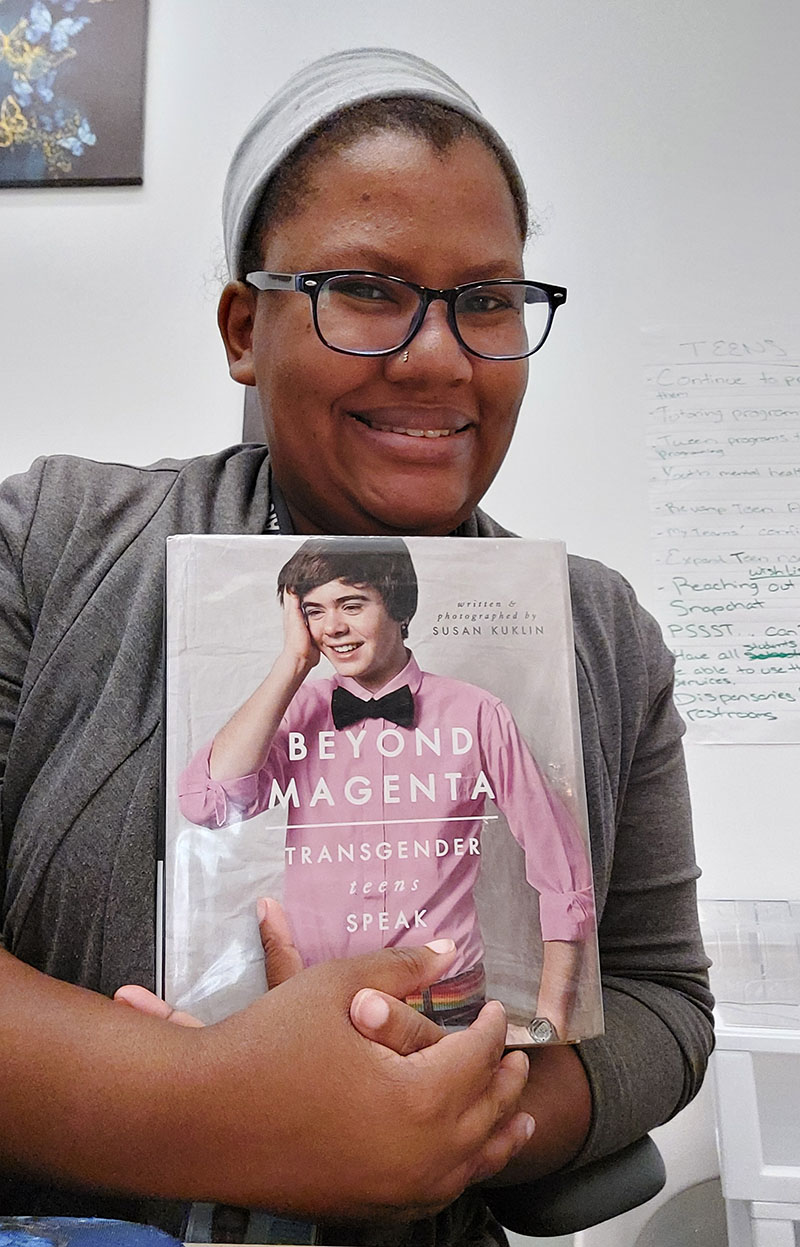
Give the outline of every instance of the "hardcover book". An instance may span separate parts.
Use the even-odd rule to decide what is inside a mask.
[[[304,966],[386,947],[417,945],[448,936],[457,948],[446,978],[407,1001],[447,1029],[469,1025],[486,999],[500,999],[508,1010],[508,1044],[573,1042],[602,1032],[602,1012],[566,556],[559,542],[497,539],[267,536],[180,536],[168,540],[165,815],[160,946],[163,996],[208,1023],[227,1015],[267,990],[256,912],[259,897],[278,902]]]

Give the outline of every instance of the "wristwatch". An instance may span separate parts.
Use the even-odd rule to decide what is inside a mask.
[[[559,1038],[556,1028],[548,1018],[544,1017],[535,1017],[528,1026],[528,1032],[533,1042],[537,1044],[543,1044],[557,1042]]]

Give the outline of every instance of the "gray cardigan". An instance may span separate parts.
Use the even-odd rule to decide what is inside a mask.
[[[153,985],[154,849],[159,818],[162,696],[162,599],[165,537],[178,533],[261,533],[271,507],[268,453],[264,446],[245,446],[185,462],[163,461],[145,469],[59,457],[44,460],[0,488],[0,771],[2,799],[3,944],[16,956],[50,974],[110,994],[124,981]],[[571,558],[570,568],[581,723],[597,904],[607,1034],[580,1046],[594,1096],[593,1127],[579,1162],[618,1149],[682,1108],[699,1089],[712,1043],[711,1002],[695,907],[695,864],[681,742],[682,725],[672,702],[672,661],[655,622],[638,604],[627,581],[597,562]],[[511,535],[478,510],[458,533],[474,537]]]

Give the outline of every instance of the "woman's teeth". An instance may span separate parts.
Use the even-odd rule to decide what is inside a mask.
[[[449,436],[455,430],[447,429],[414,429],[393,427],[387,430],[393,433],[416,437],[436,438]]]
[[[419,438],[438,438],[451,436],[461,430],[453,428],[445,428],[439,429],[409,428],[398,426],[391,426],[373,422],[361,415],[354,415],[355,419],[376,431],[386,432]]]

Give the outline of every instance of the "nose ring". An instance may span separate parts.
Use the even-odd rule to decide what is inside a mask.
[[[403,363],[407,363],[409,359],[409,351],[405,350],[402,355],[402,361]]]

